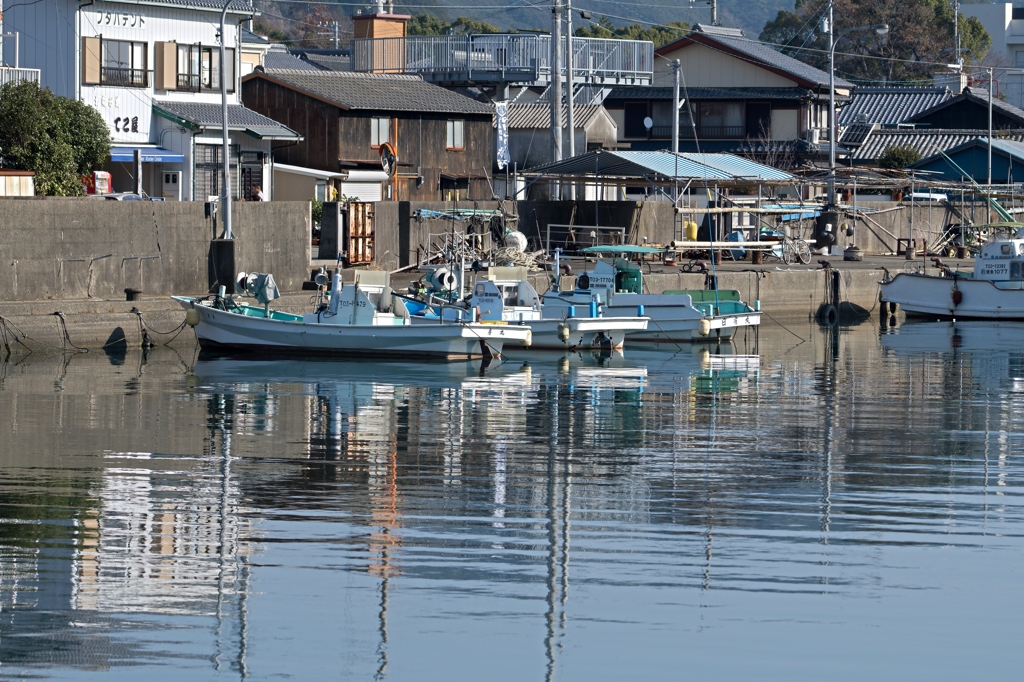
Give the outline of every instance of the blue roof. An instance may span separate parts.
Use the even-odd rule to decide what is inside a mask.
[[[789,174],[769,166],[752,161],[743,157],[731,154],[701,153],[681,153],[681,156],[691,159],[696,162],[723,172],[734,178],[750,178],[774,180],[787,180],[793,177]]]
[[[115,146],[110,149],[111,162],[134,162],[134,153],[137,148],[140,152],[141,162],[146,163],[183,163],[184,159],[183,155],[173,151],[158,147],[132,146]]]
[[[525,170],[532,174],[559,175],[565,176],[646,177],[659,176],[663,179],[724,180],[751,179],[782,181],[792,180],[791,174],[730,154],[674,154],[668,151],[609,151],[597,150],[561,161]]]

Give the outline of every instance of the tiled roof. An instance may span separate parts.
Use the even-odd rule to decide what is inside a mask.
[[[1015,139],[997,138],[992,140],[993,153],[1001,153],[1017,161],[1024,161],[1024,142],[1020,141],[1024,138],[1024,134]],[[973,147],[987,147],[988,142],[986,137],[975,135],[969,139],[951,148],[944,150],[948,155]],[[925,156],[908,167],[913,168],[918,168],[935,161],[937,154]]]
[[[220,104],[167,100],[154,100],[154,111],[159,115],[186,123],[194,128],[203,128],[220,127],[222,123],[222,108]],[[251,131],[261,137],[289,137],[300,138],[298,134],[275,120],[240,105],[229,105],[228,112],[229,129]]]
[[[930,109],[953,97],[947,87],[858,87],[850,104],[841,110],[837,120],[840,126],[856,123],[868,123],[891,124],[901,123],[920,112]]]
[[[919,121],[931,114],[951,106],[955,106],[965,101],[970,101],[987,106],[989,101],[988,92],[983,88],[974,89],[970,88],[964,88],[963,92],[926,110],[919,112],[907,120],[911,122]],[[1024,110],[1007,103],[997,98],[992,98],[992,109],[1019,122],[1024,128]]]
[[[543,104],[514,104],[509,106],[509,129],[542,129],[549,130],[551,125],[551,109],[549,105]],[[576,104],[573,109],[574,117],[574,127],[585,128],[604,111],[603,105],[585,104]],[[564,123],[567,119],[567,108],[563,106],[562,111],[562,119]]]
[[[267,71],[284,70],[298,70],[319,71],[317,67],[302,60],[289,53],[271,50],[267,52],[264,58],[264,68]]]
[[[693,100],[734,100],[738,99],[779,100],[808,99],[813,96],[812,91],[804,88],[724,88],[688,88],[680,90],[680,96]],[[635,87],[617,87],[612,89],[605,99],[617,100],[622,99],[666,100],[673,100],[673,88],[637,86]]]
[[[351,56],[345,55],[311,54],[307,53],[303,58],[308,62],[323,70],[351,72]]]
[[[829,87],[829,74],[778,51],[768,45],[746,37],[740,29],[712,26],[697,24],[692,32],[685,37],[654,50],[656,55],[668,54],[691,42],[698,42],[705,45],[712,46],[716,43],[749,59],[750,61],[772,67],[790,74],[800,80],[818,87]],[[838,88],[853,88],[854,84],[837,77],[834,82]]]
[[[118,2],[118,0],[108,0],[111,2],[119,4],[129,4],[134,5],[145,4],[162,6],[189,7],[222,11],[225,2],[218,0],[136,0]],[[254,13],[257,11],[250,0],[236,0],[231,4],[230,9],[237,12]]]
[[[323,71],[293,70],[281,70],[265,73],[254,72],[243,79],[265,78],[349,110],[400,111],[464,114],[493,114],[492,107],[459,94],[425,82],[419,76]]]
[[[270,45],[270,40],[256,34],[244,27],[241,27],[240,38],[242,43],[251,44],[263,44]]]
[[[889,129],[883,128],[873,131],[853,154],[853,161],[861,163],[874,163],[889,146],[908,146],[916,150],[924,158],[934,155],[941,151],[946,151],[979,137],[979,130],[933,129]],[[999,131],[1000,138],[1018,141],[1024,140],[1024,130],[1014,130],[1010,131]]]

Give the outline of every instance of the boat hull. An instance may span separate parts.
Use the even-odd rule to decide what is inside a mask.
[[[1010,320],[1024,320],[1024,288],[1002,288],[991,281],[937,276],[917,273],[899,273],[891,281],[881,283],[881,302],[896,303],[908,316],[948,319]],[[954,291],[959,292],[959,303],[954,303]]]
[[[627,334],[636,331],[641,331],[647,326],[648,317],[613,317],[524,320],[520,322],[508,322],[509,327],[524,327],[531,329],[532,339],[528,348],[542,350],[563,350],[600,349],[621,350]],[[438,325],[438,319],[412,316],[413,324],[419,327]]]
[[[254,317],[215,308],[186,297],[174,297],[185,310],[195,308],[199,318],[194,330],[203,348],[323,355],[342,357],[372,356],[377,357],[423,357],[443,359],[470,359],[500,354],[506,342],[515,344],[528,343],[530,331],[507,325],[456,324],[437,324],[430,328],[402,324],[386,325],[339,325],[300,321],[287,321]]]
[[[643,315],[650,320],[645,329],[627,331],[626,337],[630,342],[663,343],[717,342],[730,340],[738,329],[760,325],[761,312],[748,310],[740,313],[719,315],[705,315],[692,306],[679,303],[680,295],[649,295],[629,294],[616,296],[612,303],[603,305],[603,314],[613,317],[635,316],[643,305]],[[565,315],[569,305],[573,305],[576,314],[589,315],[589,299],[581,298],[576,301],[564,296],[545,297],[544,316],[558,316]],[[702,320],[707,320],[706,334],[702,334]]]

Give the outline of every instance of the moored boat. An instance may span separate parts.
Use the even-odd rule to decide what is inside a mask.
[[[939,264],[937,274],[914,272],[901,272],[880,282],[882,303],[897,304],[908,316],[950,319],[1024,320],[1024,226],[1015,224],[991,225],[997,231],[1015,230],[1012,237],[997,236],[982,246],[972,272],[959,272]]]
[[[544,317],[562,317],[571,306],[577,316],[603,314],[613,317],[641,314],[650,319],[646,329],[627,332],[628,341],[659,342],[696,342],[728,340],[740,329],[759,325],[761,313],[743,301],[736,290],[690,290],[668,291],[658,294],[643,294],[642,272],[637,264],[622,258],[597,260],[589,269],[578,276],[574,291],[549,291],[542,296]],[[606,252],[612,249],[628,253],[632,247],[624,246],[596,247]]]
[[[464,306],[446,305],[435,311],[423,309],[410,317],[415,325],[437,324],[440,319],[463,320],[475,316],[484,323],[504,322],[510,325],[528,327],[532,332],[531,348],[557,350],[603,349],[616,350],[622,349],[626,333],[644,331],[650,320],[633,310],[631,315],[609,316],[564,314],[544,316],[540,297],[528,280],[526,267],[491,267],[488,272],[488,278],[475,283]]]
[[[352,287],[342,287],[340,273],[334,275],[329,297],[315,312],[299,315],[270,309],[269,300],[261,299],[262,307],[229,296],[173,297],[186,311],[186,321],[193,326],[202,347],[250,351],[331,355],[336,356],[421,357],[447,359],[467,359],[500,355],[505,344],[529,345],[532,335],[529,328],[511,325],[447,322],[426,327],[412,326],[410,316],[401,299],[391,292],[387,272],[359,272]]]

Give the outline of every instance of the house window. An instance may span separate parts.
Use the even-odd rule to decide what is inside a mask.
[[[1024,7],[1012,7],[1012,20],[1024,20]]]
[[[743,138],[746,132],[744,121],[744,107],[742,103],[734,102],[705,102],[700,104],[699,134],[703,138]]]
[[[101,38],[100,84],[124,87],[148,87],[147,54],[147,44],[141,42],[106,40]]]
[[[464,120],[447,120],[447,150],[464,150]]]
[[[220,90],[220,48],[197,45],[177,45],[177,90],[193,92]],[[233,48],[226,48],[227,66],[227,92],[235,92],[235,52]]]
[[[371,120],[371,143],[372,147],[377,148],[386,143],[391,141],[391,119],[387,117],[373,117]]]
[[[626,138],[644,138],[648,137],[648,131],[645,125],[644,119],[648,117],[648,102],[626,102],[624,105],[624,134]]]
[[[203,201],[212,196],[220,196],[222,189],[221,175],[223,170],[222,145],[196,144],[194,157],[195,161],[194,196],[196,201]],[[232,176],[232,194],[235,199],[239,198],[240,184],[238,180],[239,145],[230,145],[230,172]]]

